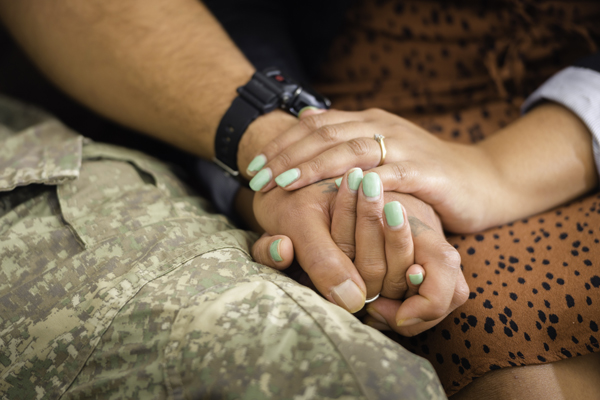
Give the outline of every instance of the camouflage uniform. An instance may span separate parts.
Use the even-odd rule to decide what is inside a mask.
[[[265,399],[353,398],[436,399],[445,397],[431,366],[341,309],[276,271],[252,261],[248,251],[256,235],[235,228],[223,217],[209,212],[208,204],[183,185],[165,165],[139,152],[87,140],[41,112],[0,97],[0,319],[0,399],[90,398],[232,398]]]

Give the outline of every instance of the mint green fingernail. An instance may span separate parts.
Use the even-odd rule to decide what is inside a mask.
[[[365,175],[362,181],[362,185],[363,191],[366,197],[377,197],[380,195],[380,191],[381,181],[377,173],[372,172]]]
[[[247,171],[250,172],[254,172],[258,171],[262,169],[266,163],[267,160],[265,155],[261,154],[260,154],[253,159],[248,166]]]
[[[420,285],[423,281],[423,275],[420,271],[418,274],[409,274],[409,278],[410,282],[414,285]]]
[[[275,178],[275,182],[281,187],[285,187],[287,186],[298,179],[300,175],[300,171],[298,168],[294,168],[287,171],[286,171]]]
[[[301,109],[298,114],[298,118],[300,119],[302,114],[306,111],[309,110],[319,110],[319,108],[314,106],[306,106]]]
[[[336,187],[337,185],[338,189],[341,185],[341,184],[343,177],[341,177],[335,180]]]
[[[397,201],[393,201],[388,203],[384,205],[384,211],[388,225],[391,227],[397,227],[401,226],[404,222],[404,217],[402,208],[401,204]]]
[[[250,188],[255,191],[258,191],[262,189],[271,179],[271,172],[269,168],[268,168],[260,170],[249,183]]]
[[[348,186],[350,190],[356,191],[360,185],[360,184],[363,179],[363,171],[359,168],[358,168],[354,170],[348,175]]]
[[[279,253],[279,243],[280,243],[282,239],[278,239],[271,244],[269,249],[271,257],[274,261],[279,262],[283,261],[283,260]]]

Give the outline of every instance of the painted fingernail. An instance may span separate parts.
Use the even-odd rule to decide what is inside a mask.
[[[300,119],[305,111],[311,110],[326,111],[314,106],[306,106],[301,109],[298,114],[298,118]]]
[[[337,304],[352,313],[359,311],[364,305],[365,296],[356,284],[355,284],[350,278],[332,289],[331,295]]]
[[[279,262],[283,261],[282,257],[280,256],[279,249],[279,245],[282,239],[278,239],[271,244],[269,249],[270,255],[273,260],[277,262]]]
[[[417,273],[419,274],[409,274],[409,278],[410,282],[414,285],[420,285],[423,281],[424,280],[422,272]]]
[[[397,201],[393,201],[388,203],[384,207],[384,211],[388,225],[391,227],[396,227],[398,228],[402,226],[404,222],[404,217],[402,208],[401,204]]]
[[[355,168],[348,176],[348,185],[349,189],[353,191],[357,191],[359,186],[363,179],[363,171],[359,168]]]
[[[252,179],[249,183],[250,188],[255,191],[261,190],[271,179],[272,173],[270,168],[266,168],[259,171]]]
[[[286,171],[275,178],[275,182],[281,187],[285,187],[297,180],[300,176],[300,171],[298,168],[294,168],[287,171]]]
[[[266,163],[267,161],[266,156],[262,154],[260,154],[253,159],[248,166],[247,170],[248,174],[256,172],[262,169]]]
[[[374,307],[370,307],[370,306],[366,308],[367,313],[378,321],[387,325],[387,322],[385,318],[374,309]]]
[[[362,184],[363,192],[367,198],[378,198],[380,194],[381,184],[380,176],[376,173],[372,172],[366,174],[362,180]]]
[[[338,189],[341,185],[341,184],[343,177],[341,177],[335,180],[336,187],[337,185]]]
[[[399,320],[398,319],[397,324],[400,328],[400,326],[405,327],[414,325],[425,321],[419,318],[408,318],[410,319]]]

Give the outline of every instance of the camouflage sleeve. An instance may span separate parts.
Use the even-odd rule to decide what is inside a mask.
[[[198,197],[171,173],[167,166],[139,152],[87,141],[53,120],[13,129],[0,111],[0,123],[4,124],[0,146],[0,399],[111,398],[277,398],[359,399],[392,398],[431,399],[445,398],[431,365],[342,310],[280,273],[252,261],[248,253],[256,235],[236,229],[225,217],[209,212],[206,201]]]

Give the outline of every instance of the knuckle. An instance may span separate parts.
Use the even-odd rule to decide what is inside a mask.
[[[277,166],[281,166],[282,170],[286,170],[291,166],[292,160],[290,156],[287,152],[283,152],[277,156],[276,161]]]
[[[456,289],[453,301],[454,305],[454,306],[458,307],[462,305],[468,300],[469,296],[469,288],[467,284],[463,280],[462,284],[459,284]]]
[[[363,259],[358,263],[357,268],[360,274],[365,281],[382,281],[385,276],[386,270],[385,266],[380,259],[368,258],[370,259]]]
[[[366,155],[370,152],[370,148],[369,146],[364,139],[358,138],[354,138],[356,139],[352,139],[347,142],[349,149],[351,153],[352,154],[357,157],[361,157]]]
[[[338,243],[340,242],[336,243],[338,247],[349,259],[354,260],[355,256],[355,247],[354,243]]]
[[[314,173],[318,173],[322,171],[324,167],[324,161],[321,157],[317,157],[311,160],[306,164],[310,171]]]
[[[396,237],[393,242],[394,254],[397,256],[399,256],[413,253],[413,243],[410,235],[402,235],[401,233],[400,237]]]
[[[376,119],[379,119],[388,113],[379,108],[369,108],[367,111],[372,117]]]
[[[408,178],[412,172],[411,171],[405,164],[393,163],[395,164],[391,164],[393,180],[394,179],[399,181]]]
[[[448,244],[442,249],[441,254],[447,267],[454,269],[460,270],[461,259],[460,255],[457,250],[453,247]]]
[[[282,144],[281,139],[280,137],[276,137],[267,144],[264,149],[264,153],[267,157],[275,155],[280,153],[283,149],[284,148]]]
[[[319,114],[314,114],[316,115],[311,115],[307,117],[302,118],[299,123],[306,131],[312,132],[316,130],[321,126],[320,119],[321,119]]]
[[[333,125],[327,125],[318,129],[315,133],[324,143],[330,143],[338,141],[341,134],[341,129]]]
[[[396,279],[390,278],[386,276],[384,285],[385,289],[385,293],[383,293],[385,297],[390,297],[385,295],[389,293],[391,296],[397,297],[404,294],[408,289],[407,283],[405,279],[398,280]]]
[[[382,223],[382,219],[381,215],[373,210],[369,210],[368,212],[364,212],[358,217],[360,218],[362,223],[369,225],[381,225]]]

